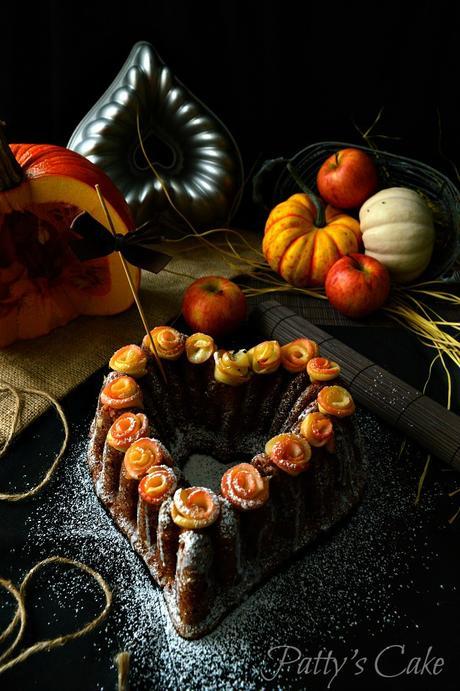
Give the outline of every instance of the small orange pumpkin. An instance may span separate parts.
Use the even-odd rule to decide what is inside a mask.
[[[359,222],[352,217],[329,205],[324,209],[322,202],[309,190],[307,193],[297,193],[275,207],[271,212],[266,223],[262,248],[266,260],[272,269],[283,277],[288,283],[297,287],[318,286],[323,285],[328,271],[335,262],[345,255],[359,251],[361,243],[361,234]]]

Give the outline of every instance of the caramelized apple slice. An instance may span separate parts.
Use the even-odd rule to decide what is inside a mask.
[[[181,489],[176,490],[171,507],[171,515],[174,522],[181,527],[187,529],[201,529],[207,527],[215,522],[219,514],[220,509],[218,497],[212,490],[202,487],[193,487],[189,488]]]
[[[305,437],[311,446],[317,447],[321,447],[327,444],[332,439],[334,432],[332,422],[329,417],[319,412],[310,412],[302,421],[300,431],[301,435]]]
[[[122,347],[114,353],[109,362],[109,367],[115,371],[131,376],[135,378],[139,378],[145,375],[147,370],[147,357],[145,353],[138,345],[130,344]]]
[[[143,408],[142,394],[139,385],[131,376],[123,375],[110,381],[103,389],[101,393],[101,403],[116,410],[135,407]]]
[[[150,505],[158,506],[167,498],[175,492],[177,485],[177,479],[173,471],[170,467],[164,465],[160,465],[155,467],[146,475],[141,480],[138,487],[139,496]]]
[[[335,362],[323,357],[314,357],[307,364],[307,372],[312,382],[317,381],[328,381],[337,378],[340,373],[340,366]]]
[[[263,342],[250,349],[247,353],[253,371],[257,374],[268,374],[276,371],[279,367],[281,363],[281,349],[277,340]]]
[[[231,351],[220,350],[214,353],[215,367],[215,378],[218,382],[233,386],[238,386],[248,381],[251,377],[250,362],[247,352],[242,350],[236,352]]]
[[[214,340],[211,336],[198,332],[188,337],[185,342],[185,350],[188,361],[194,364],[202,364],[209,360],[215,351],[216,347]]]
[[[229,469],[224,473],[221,482],[221,488],[223,496],[237,508],[245,511],[259,508],[268,500],[269,492],[269,481],[267,477],[262,477],[257,469],[252,465],[248,463],[241,463]]]
[[[185,349],[186,336],[170,326],[157,326],[150,333],[156,349],[158,357],[169,360],[176,360],[181,356]],[[143,340],[143,346],[152,351],[150,340],[146,335]]]
[[[317,400],[319,412],[340,417],[344,417],[352,415],[355,411],[355,404],[350,394],[344,387],[334,385],[325,387],[319,392]]]
[[[148,432],[148,418],[142,413],[127,412],[120,415],[111,426],[108,432],[106,440],[111,447],[119,451],[126,452],[131,445],[138,439],[145,436]]]
[[[149,438],[140,438],[132,444],[126,452],[124,458],[124,463],[127,474],[133,479],[138,479],[149,472],[154,466],[165,465],[172,465],[172,459],[169,453],[162,443],[155,439]]]
[[[311,456],[311,448],[307,440],[297,434],[291,433],[283,433],[272,438],[266,443],[265,452],[273,463],[289,475],[296,476],[308,468]]]
[[[315,342],[307,338],[299,338],[281,347],[281,363],[290,373],[297,373],[305,370],[307,364],[312,358],[317,356],[319,351],[318,346]]]

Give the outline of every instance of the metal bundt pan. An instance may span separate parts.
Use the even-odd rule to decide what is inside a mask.
[[[155,220],[160,231],[186,229],[186,223],[170,205],[161,184],[147,163],[140,146],[137,123],[138,117],[142,139],[150,159],[164,182],[175,206],[194,226],[201,228],[225,223],[237,209],[243,178],[243,168],[240,154],[234,139],[223,123],[175,77],[147,42],[137,42],[116,78],[76,128],[68,143],[69,148],[85,156],[104,170],[126,198],[138,225],[148,220]]]

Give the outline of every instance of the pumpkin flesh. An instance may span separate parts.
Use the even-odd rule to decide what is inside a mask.
[[[0,193],[0,348],[18,340],[42,335],[80,315],[114,314],[129,308],[133,300],[119,257],[115,254],[82,262],[77,259],[67,243],[72,235],[69,224],[83,210],[107,228],[107,223],[94,188],[97,182],[105,198],[116,232],[124,234],[133,227],[128,207],[116,189],[96,167],[81,156],[62,148],[42,145],[12,145],[11,149],[24,173],[24,180],[17,186]],[[136,267],[129,267],[136,286],[139,282],[140,272]]]

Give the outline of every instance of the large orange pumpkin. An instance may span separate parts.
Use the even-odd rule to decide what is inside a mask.
[[[311,193],[297,193],[275,207],[271,212],[266,223],[262,249],[267,262],[273,270],[281,275],[288,283],[297,287],[319,286],[323,285],[328,271],[335,262],[344,255],[356,252],[360,249],[361,237],[359,222],[352,217],[329,205],[324,209],[319,199]]]
[[[59,146],[30,144],[7,144],[0,125],[0,348],[17,340],[40,336],[80,315],[101,315],[118,313],[128,308],[134,302],[119,257],[115,254],[82,262],[78,260],[69,247],[69,240],[72,235],[70,224],[81,211],[85,211],[101,224],[108,226],[95,189],[97,182],[105,199],[117,233],[123,234],[134,228],[133,220],[125,200],[105,174],[87,159],[76,153]],[[140,271],[134,267],[129,267],[136,285],[139,281]]]

